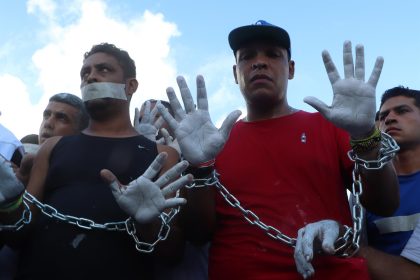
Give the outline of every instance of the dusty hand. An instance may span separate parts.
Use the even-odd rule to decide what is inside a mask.
[[[217,129],[211,120],[208,110],[208,103],[206,90],[204,80],[202,76],[197,76],[197,108],[195,108],[194,102],[189,89],[183,77],[179,75],[177,82],[180,90],[184,105],[185,111],[181,106],[172,88],[167,88],[167,93],[170,103],[175,115],[175,118],[172,117],[166,108],[162,105],[157,105],[159,111],[174,132],[184,158],[192,164],[199,164],[214,159],[221,150],[226,142],[233,125],[240,116],[241,112],[237,110],[229,114],[223,123],[220,129]]]
[[[118,204],[126,213],[135,218],[138,223],[146,223],[150,222],[159,216],[165,209],[178,206],[186,203],[186,199],[174,197],[166,199],[165,196],[174,193],[179,189],[184,186],[192,180],[192,176],[188,175],[180,177],[181,173],[188,167],[187,161],[182,161],[168,170],[154,182],[152,181],[160,171],[167,156],[167,153],[160,153],[145,172],[142,176],[131,182],[126,186],[122,185],[111,171],[107,170],[102,170],[101,175],[109,184],[113,194]]]
[[[327,106],[324,102],[314,97],[306,97],[303,101],[316,109],[327,119],[339,127],[344,129],[349,132],[354,139],[366,137],[373,130],[376,110],[375,90],[383,67],[383,57],[378,57],[371,75],[367,84],[365,79],[364,49],[362,45],[356,45],[356,63],[354,67],[352,52],[351,42],[345,41],[343,51],[343,61],[345,78],[341,79],[339,74],[328,52],[324,51],[322,55],[326,70],[333,89],[333,101],[331,106]]]
[[[150,109],[151,107],[150,101],[146,101],[145,108],[140,122],[139,119],[140,114],[138,108],[135,108],[134,127],[138,133],[153,141],[156,141],[156,136],[158,132],[164,121],[162,117],[159,117],[156,121],[155,119],[157,112],[158,112],[156,106],[152,109]],[[159,100],[156,105],[160,104]]]
[[[323,220],[318,222],[309,224],[299,230],[294,253],[294,258],[298,272],[306,279],[314,274],[314,269],[311,263],[314,256],[314,249],[315,243],[320,243],[322,251],[328,254],[334,254],[335,250],[334,243],[339,235],[340,224],[332,220]]]
[[[7,161],[4,157],[0,156],[0,207],[5,206],[10,203],[14,201],[24,192],[25,188],[21,181],[17,178],[13,169],[11,162]]]

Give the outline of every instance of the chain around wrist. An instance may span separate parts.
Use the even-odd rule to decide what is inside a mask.
[[[350,142],[351,147],[354,152],[358,153],[362,153],[371,151],[377,147],[380,143],[382,138],[381,135],[381,131],[377,128],[375,128],[373,132],[366,138],[360,139],[351,139]]]

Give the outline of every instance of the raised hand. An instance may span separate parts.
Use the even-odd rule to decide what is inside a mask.
[[[138,108],[135,108],[134,127],[138,133],[149,139],[149,140],[156,141],[156,136],[158,132],[164,121],[162,117],[159,117],[156,121],[155,119],[157,112],[158,112],[156,106],[152,110],[151,107],[150,101],[146,101],[143,115],[140,122],[139,119],[140,114]],[[159,100],[156,105],[160,103]]]
[[[371,75],[367,83],[365,81],[364,49],[362,45],[356,45],[356,64],[353,63],[352,48],[350,41],[345,41],[343,49],[343,61],[345,78],[341,79],[339,74],[327,50],[322,52],[322,56],[327,73],[333,89],[333,101],[331,106],[327,106],[324,102],[314,97],[306,97],[303,101],[316,109],[327,119],[339,127],[344,129],[349,132],[352,137],[356,139],[366,137],[373,130],[376,110],[376,101],[375,94],[376,88],[382,69],[384,60],[381,56],[377,58]]]
[[[184,105],[185,111],[181,106],[175,94],[173,88],[168,88],[167,93],[170,103],[175,115],[175,118],[172,117],[166,108],[162,105],[157,105],[159,111],[174,132],[184,158],[192,164],[199,164],[214,159],[221,150],[226,142],[230,132],[235,122],[242,113],[238,110],[231,112],[224,121],[220,129],[216,128],[212,122],[208,110],[208,105],[207,94],[205,84],[203,77],[199,75],[196,80],[197,86],[197,108],[196,108],[188,86],[182,76],[177,77],[177,82],[180,90]]]
[[[339,235],[340,226],[336,221],[330,220],[323,220],[318,222],[309,224],[299,230],[294,253],[294,258],[298,272],[306,279],[312,276],[315,271],[311,263],[314,256],[314,247],[319,247],[317,244],[322,244],[319,249],[328,254],[334,254],[335,250],[334,243]]]
[[[0,154],[0,208],[6,207],[11,203],[12,203],[18,199],[20,195],[24,192],[25,188],[23,184],[16,176],[13,170],[12,163],[8,161],[2,156]]]
[[[166,198],[169,194],[173,194],[182,187],[192,181],[192,176],[188,175],[180,177],[181,173],[188,167],[188,161],[182,161],[175,165],[158,178],[155,182],[152,181],[159,173],[162,168],[167,155],[166,153],[160,153],[155,159],[144,173],[139,177],[125,186],[120,183],[112,172],[105,169],[101,171],[101,175],[109,184],[113,194],[119,206],[129,215],[135,218],[137,222],[142,224],[150,222],[159,216],[165,209],[178,206],[186,203],[185,199],[176,197],[170,198]]]

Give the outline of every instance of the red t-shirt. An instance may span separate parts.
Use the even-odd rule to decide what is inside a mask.
[[[337,128],[317,113],[300,112],[274,119],[254,122],[238,121],[232,130],[228,141],[216,160],[216,168],[220,176],[220,181],[240,202],[242,207],[253,211],[265,224],[273,226],[290,237],[296,237],[298,229],[309,223],[325,219],[332,219],[351,226],[352,222],[344,182],[346,177],[349,181],[353,164],[346,155],[350,148],[348,133]],[[248,224],[239,210],[229,206],[222,196],[218,194],[216,199],[217,227],[210,252],[209,273],[211,279],[303,279],[297,272],[293,256],[293,248],[271,238],[256,226]],[[317,256],[313,262],[315,270],[315,279],[368,279],[367,268],[363,259],[357,258],[343,259],[331,256]]]

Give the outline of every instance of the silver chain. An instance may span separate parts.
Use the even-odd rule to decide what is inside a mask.
[[[32,214],[28,205],[25,201],[23,201],[24,207],[21,218],[13,225],[8,225],[0,224],[0,231],[6,230],[7,231],[18,231],[25,225],[30,223],[32,219]]]
[[[126,224],[127,234],[131,235],[136,244],[135,246],[138,251],[146,253],[151,253],[154,249],[157,243],[166,239],[169,234],[171,228],[169,224],[176,215],[178,214],[180,207],[175,208],[171,208],[170,212],[168,213],[163,212],[159,217],[161,221],[161,226],[157,237],[155,241],[151,243],[144,242],[140,241],[136,235],[136,228],[135,223],[132,218],[127,219]]]
[[[276,240],[278,240],[290,246],[294,247],[296,243],[296,239],[288,236],[284,234],[273,226],[268,225],[261,221],[259,217],[252,211],[244,208],[236,197],[229,192],[219,181],[217,172],[214,170],[210,178],[209,178],[203,183],[207,186],[214,186],[217,188],[228,204],[234,208],[238,208],[242,212],[243,216],[248,223],[256,226],[263,230],[268,236]]]
[[[27,192],[24,192],[24,199],[34,205],[41,210],[42,213],[51,218],[54,218],[67,223],[72,224],[84,229],[97,229],[111,231],[126,231],[126,221],[116,222],[105,223],[103,224],[97,223],[90,219],[77,217],[60,213],[57,209],[47,204],[44,204],[35,198],[34,196]]]
[[[140,241],[136,235],[136,225],[133,219],[130,217],[124,221],[118,222],[111,222],[102,224],[86,218],[77,217],[60,213],[57,209],[47,204],[44,204],[35,198],[35,197],[26,191],[23,196],[25,205],[27,207],[26,201],[31,203],[41,210],[42,213],[51,218],[59,220],[79,227],[85,229],[95,229],[111,231],[125,231],[132,237],[135,242],[135,247],[139,252],[151,253],[158,242],[166,239],[171,229],[169,224],[178,213],[180,208],[181,207],[173,208],[172,207],[169,213],[163,213],[159,215],[161,222],[161,226],[156,240],[150,243]],[[26,208],[31,214],[29,207]],[[179,192],[177,192],[177,197],[179,196]]]
[[[349,158],[353,161],[366,169],[371,170],[375,170],[380,169],[395,156],[397,151],[398,153],[399,147],[395,140],[389,135],[381,131],[381,146],[379,151],[378,160],[364,160],[358,157],[355,152],[351,149],[348,153]]]
[[[355,165],[352,173],[353,181],[351,192],[355,199],[352,209],[353,228],[345,226],[346,231],[342,237],[338,238],[335,244],[337,253],[343,257],[351,257],[358,251],[364,214],[364,210],[361,204],[360,200],[363,190],[361,178],[359,170],[359,164],[367,169],[380,169],[395,156],[395,154],[399,149],[399,147],[393,138],[387,134],[382,133],[381,144],[378,160],[368,161],[358,158],[356,154],[351,150],[348,154],[350,159],[354,161]],[[193,180],[197,182],[189,186],[191,187],[210,186],[215,186],[228,204],[234,208],[238,208],[247,222],[258,227],[262,230],[270,237],[292,247],[296,246],[296,238],[289,237],[276,228],[266,224],[252,211],[241,206],[240,201],[225,188],[220,182],[218,178],[219,174],[214,170],[208,179]]]

